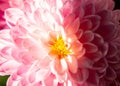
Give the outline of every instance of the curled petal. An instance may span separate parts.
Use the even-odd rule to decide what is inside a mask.
[[[102,35],[105,40],[108,41],[112,39],[113,39],[114,36],[116,31],[115,26],[114,24],[110,23],[109,24],[101,26],[102,27],[99,27],[98,31],[100,35]],[[106,33],[107,33],[107,34],[106,35]]]
[[[107,57],[108,63],[114,64],[119,62],[120,60],[119,56],[117,55],[112,57]]]
[[[88,15],[90,16],[86,16],[85,18],[90,20],[92,22],[92,26],[91,30],[93,31],[97,30],[97,29],[100,25],[100,21],[101,17],[97,15]]]
[[[117,54],[117,46],[116,46],[113,44],[109,44],[108,55],[106,55],[111,57]]]
[[[97,51],[98,50],[97,46],[91,43],[86,43],[83,45],[87,51],[85,52],[89,53],[93,53]]]
[[[85,19],[81,21],[80,28],[84,30],[88,30],[92,28],[92,23],[89,19]]]
[[[99,60],[103,57],[102,52],[98,51],[97,51],[93,53],[87,53],[86,56],[90,59],[95,62]]]
[[[105,77],[106,77],[107,80],[114,80],[117,76],[114,70],[110,67],[108,67],[106,73]]]
[[[100,73],[105,71],[108,66],[107,61],[106,59],[100,59],[99,61],[93,64],[93,69],[98,70]]]
[[[81,43],[82,41],[83,43],[92,41],[94,38],[94,34],[90,31],[85,31],[80,39]]]

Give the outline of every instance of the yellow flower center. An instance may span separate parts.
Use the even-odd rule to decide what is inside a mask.
[[[51,46],[51,52],[54,56],[55,55],[60,59],[65,57],[69,54],[71,53],[69,48],[68,47],[68,46],[65,42],[63,38],[59,36],[57,39],[58,40],[55,40]]]

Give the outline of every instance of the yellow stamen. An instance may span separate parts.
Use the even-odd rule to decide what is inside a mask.
[[[51,46],[51,53],[56,56],[60,59],[65,57],[69,54],[71,53],[70,50],[64,40],[60,35],[57,39],[58,40],[55,40]]]

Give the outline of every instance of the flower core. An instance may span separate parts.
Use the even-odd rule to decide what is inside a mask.
[[[51,54],[56,56],[60,59],[65,57],[69,54],[71,53],[70,50],[70,49],[67,44],[66,44],[64,39],[60,36],[55,40],[53,42],[53,44],[52,42],[50,49],[51,47]]]

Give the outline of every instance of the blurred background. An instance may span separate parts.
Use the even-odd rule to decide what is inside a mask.
[[[120,9],[120,0],[114,0],[115,4],[114,10],[115,9]],[[119,22],[120,22],[120,21],[119,20]],[[120,81],[120,80],[119,79],[119,81]]]
[[[115,2],[115,9],[120,9],[120,0],[114,0]]]
[[[6,82],[9,76],[0,76],[0,86],[6,86]],[[115,8],[113,9],[120,9],[120,0],[114,0],[115,2]]]

